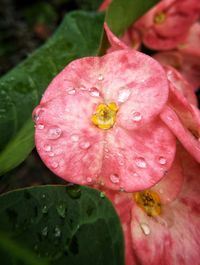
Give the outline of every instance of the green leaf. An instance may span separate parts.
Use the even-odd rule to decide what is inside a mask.
[[[103,15],[101,14],[77,11],[69,14],[64,19],[61,25],[53,36],[46,44],[31,55],[23,62],[7,74],[0,79],[0,175],[12,169],[25,159],[34,146],[33,136],[34,134],[34,126],[31,120],[31,114],[34,108],[39,102],[43,92],[46,88],[53,77],[67,65],[71,61],[81,57],[95,55],[97,51],[101,34],[103,21]]]
[[[117,35],[121,34],[134,22],[145,13],[152,7],[157,3],[160,1],[158,0],[125,0],[127,1],[121,0],[113,0],[108,9],[106,13],[106,17],[105,20],[113,33]]]
[[[107,23],[110,29],[114,34],[118,36],[123,34],[128,27],[132,24],[138,19],[159,1],[160,0],[125,0],[127,1],[121,0],[113,0],[109,6],[106,12],[105,20]],[[107,37],[104,31],[103,32],[98,53],[99,55],[103,55],[106,51],[109,45]]]
[[[18,190],[0,196],[0,231],[7,235],[6,239],[2,244],[2,233],[0,233],[0,256],[5,258],[2,264],[7,265],[35,264],[32,262],[27,263],[29,253],[31,259],[35,260],[35,256],[41,257],[41,265],[45,257],[50,265],[64,265],[68,264],[73,265],[93,264],[98,265],[108,265],[112,264],[119,265],[124,265],[124,249],[122,232],[119,220],[111,203],[98,191],[84,187],[79,186],[44,186]],[[15,254],[18,248],[19,254]],[[20,255],[24,251],[25,256]],[[13,263],[9,262],[13,259]]]

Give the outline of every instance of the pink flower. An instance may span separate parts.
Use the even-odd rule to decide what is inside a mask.
[[[178,264],[185,265],[193,264],[197,265],[200,264],[199,259],[200,245],[199,241],[200,233],[199,227],[200,221],[200,205],[199,201],[200,187],[199,177],[200,173],[200,165],[187,153],[179,146],[176,159],[172,167],[164,179],[163,179],[155,186],[148,190],[135,193],[126,193],[110,191],[104,191],[113,203],[121,221],[125,239],[126,265],[132,265],[136,264],[149,265],[163,264],[170,265]]]
[[[154,58],[164,65],[170,65],[177,69],[191,85],[194,91],[198,89],[200,86],[200,57],[196,56],[192,54],[180,53],[182,52],[178,51],[172,50],[174,51],[162,52],[158,53],[153,56]]]
[[[195,99],[193,94],[192,89],[189,85],[177,71],[171,67],[165,67],[169,83],[170,92],[169,95],[168,104],[164,108],[160,116],[161,118],[176,136],[189,153],[200,163],[200,144],[199,140],[200,134],[200,113],[196,105],[197,103]]]
[[[159,116],[168,99],[168,84],[164,70],[153,58],[131,49],[126,49],[110,53],[102,57],[89,57],[76,60],[70,63],[51,83],[45,92],[40,104],[34,111],[33,116],[36,123],[35,138],[37,150],[45,164],[57,175],[68,181],[84,185],[92,185],[101,183],[110,189],[132,191],[148,188],[158,182],[165,174],[173,162],[175,150],[175,138]]]
[[[163,121],[170,129],[178,139],[188,151],[196,160],[200,162],[200,140],[199,142],[200,134],[200,113],[197,107],[197,100],[192,88],[188,82],[173,68],[167,65],[164,66],[164,67],[168,81],[169,89],[169,95],[168,100],[166,104],[160,114],[160,116]],[[111,50],[129,49],[124,43],[115,36],[113,34],[105,24],[105,29],[109,40],[111,44]]]
[[[200,4],[199,0],[162,0],[154,7],[135,23],[134,26],[142,32],[143,36],[143,41],[146,46],[152,49],[159,50],[167,50],[175,48],[179,44],[185,40],[189,30],[193,23],[198,19],[200,11]]]
[[[198,56],[199,59],[200,57],[200,45],[199,47],[200,39],[200,24],[199,22],[195,22],[191,27],[186,39],[185,38],[184,42],[179,45],[178,48],[181,52],[181,53],[190,55],[194,56]]]

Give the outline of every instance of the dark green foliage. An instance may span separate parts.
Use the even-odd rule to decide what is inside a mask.
[[[10,192],[0,197],[0,255],[2,264],[6,265],[19,264],[35,264],[39,257],[43,258],[41,264],[63,265],[67,264],[74,265],[81,265],[85,264],[90,265],[112,265],[124,265],[123,248],[123,242],[122,233],[119,220],[110,202],[98,191],[84,187],[74,186],[42,186]],[[48,263],[43,262],[43,259],[47,259]]]

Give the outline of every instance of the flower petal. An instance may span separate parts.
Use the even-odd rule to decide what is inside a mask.
[[[104,149],[105,150],[105,154],[102,166],[101,176],[105,185],[113,189],[121,189],[130,192],[149,188],[159,181],[164,176],[166,171],[170,168],[174,158],[175,150],[175,139],[168,129],[161,121],[158,120],[137,131],[127,131],[122,128],[115,127],[110,131],[107,132]]]
[[[198,139],[186,128],[188,127],[184,127],[184,126],[174,111],[170,107],[166,106],[163,110],[160,116],[161,118],[166,124],[170,129],[176,136],[189,153],[199,162],[200,162],[200,143]],[[195,110],[191,104],[191,106],[193,110],[193,112],[196,117],[198,117],[197,113],[196,112],[196,108]],[[188,124],[186,123],[185,125],[187,126]]]

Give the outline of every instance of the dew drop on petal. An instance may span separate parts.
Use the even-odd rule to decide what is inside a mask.
[[[43,150],[47,152],[51,151],[52,147],[50,145],[46,144],[47,145],[44,145],[43,149],[45,149]]]
[[[87,149],[92,145],[87,141],[85,142],[81,142],[79,146],[80,146],[81,149]]]
[[[132,114],[132,120],[136,122],[141,121],[142,117],[141,113],[139,112],[134,111]]]
[[[105,78],[103,76],[101,73],[98,77],[98,80],[101,81]]]
[[[91,183],[92,182],[92,178],[91,177],[87,177],[87,179],[86,179],[88,183]]]
[[[146,168],[147,166],[147,164],[144,158],[140,157],[139,157],[135,159],[135,165],[136,163],[137,167],[142,168]]]
[[[119,183],[120,181],[119,176],[116,174],[111,174],[110,177],[111,182],[115,184]]]
[[[118,95],[118,102],[122,103],[128,100],[129,97],[131,93],[131,90],[128,88],[123,88],[119,90]]]
[[[166,158],[162,157],[159,157],[159,162],[161,165],[165,165],[167,161]]]
[[[71,140],[74,142],[78,142],[79,140],[79,135],[75,134],[74,133],[71,137]]]
[[[96,87],[92,87],[91,89],[90,87],[90,95],[94,97],[99,97],[100,93],[98,89]]]
[[[57,139],[61,136],[62,132],[62,130],[58,127],[53,127],[55,128],[50,128],[47,135],[47,138],[53,140]]]
[[[52,152],[50,152],[48,153],[49,157],[54,157],[56,155]]]
[[[39,106],[37,107],[36,107],[33,113],[32,118],[33,116],[33,120],[36,124],[40,118],[41,113],[45,110]]]
[[[54,169],[58,168],[59,165],[58,162],[55,161],[51,163],[51,167]]]
[[[145,236],[146,234],[146,236],[150,235],[151,232],[150,229],[149,225],[145,223],[140,223],[140,225],[141,229]]]
[[[76,90],[73,88],[72,88],[68,90],[67,93],[69,95],[75,95],[76,94]]]
[[[38,124],[36,128],[40,130],[44,129],[44,125],[42,124]]]

